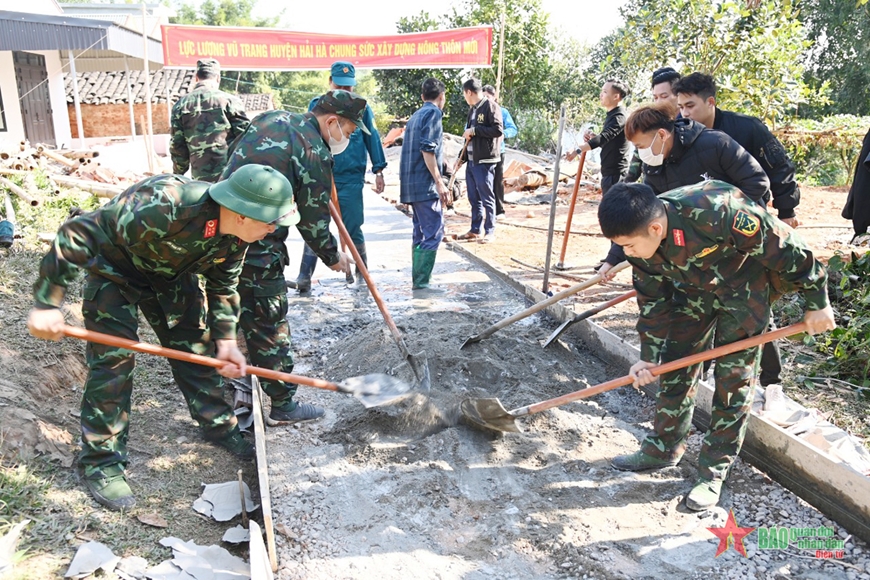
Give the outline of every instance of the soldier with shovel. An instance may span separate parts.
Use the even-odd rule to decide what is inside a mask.
[[[836,327],[826,290],[827,275],[823,267],[790,228],[772,216],[735,187],[720,181],[707,181],[666,192],[657,197],[649,185],[617,183],[601,201],[598,214],[602,234],[623,248],[634,270],[634,281],[640,314],[637,326],[641,341],[641,360],[630,369],[636,387],[655,381],[650,367],[702,351],[714,338],[717,344],[729,343],[763,333],[767,327],[771,303],[781,292],[802,291],[808,308],[803,321],[811,335]],[[718,357],[710,426],[704,438],[698,461],[699,479],[686,498],[687,508],[700,511],[717,504],[724,481],[744,439],[752,396],[752,381],[757,371],[758,347]],[[686,449],[701,366],[697,364],[663,375],[657,395],[654,432],[643,440],[639,451],[612,459],[616,469],[637,471],[677,465]]]

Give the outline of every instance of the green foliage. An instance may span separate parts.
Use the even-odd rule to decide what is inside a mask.
[[[819,86],[814,94],[804,82],[803,52],[810,46],[804,29],[797,17],[798,9],[793,0],[761,0],[753,10],[736,0],[673,0],[669,2],[654,2],[650,0],[632,0],[621,10],[627,22],[614,39],[613,48],[600,64],[602,73],[609,69],[619,71],[642,95],[647,96],[651,71],[668,63],[683,73],[698,71],[714,75],[720,88],[718,100],[724,108],[757,116],[774,126],[781,120],[794,115],[797,103],[809,101],[818,102],[825,87]]]
[[[535,110],[518,110],[512,113],[518,128],[518,135],[514,146],[529,153],[538,154],[555,151],[558,127],[558,121],[549,111]]]
[[[807,53],[807,72],[805,78],[809,86],[818,87],[826,84],[831,87],[831,99],[826,105],[801,109],[802,116],[811,116],[841,113],[863,115],[870,115],[870,4],[865,0],[801,0],[799,16],[807,31],[808,39],[815,43]]]
[[[857,155],[861,149],[863,137],[870,126],[870,118],[851,115],[836,115],[816,120],[798,119],[791,122],[788,126],[777,132],[777,136],[783,143],[796,166],[798,181],[803,184],[817,186],[840,186],[849,184],[853,176]]]
[[[172,19],[172,23],[214,26],[233,26],[272,27],[277,26],[284,11],[282,10],[273,16],[258,18],[252,17],[252,12],[256,4],[256,0],[206,0],[196,6],[184,2],[176,7],[177,17]]]
[[[426,12],[407,18],[401,18],[397,24],[397,32],[404,33],[470,26],[493,25],[493,64],[492,68],[470,69],[420,69],[378,70],[373,73],[380,87],[380,97],[384,102],[387,110],[398,118],[407,118],[421,105],[420,96],[422,81],[431,76],[444,82],[447,90],[444,124],[445,130],[452,133],[461,133],[464,128],[468,107],[462,96],[461,85],[468,78],[475,76],[484,83],[495,86],[499,60],[499,40],[502,10],[506,10],[504,63],[500,99],[501,103],[512,112],[516,110],[543,111],[559,107],[554,102],[570,90],[570,85],[561,86],[551,77],[554,48],[547,31],[548,15],[542,10],[540,0],[465,0],[448,15],[433,16]]]
[[[851,260],[847,262],[840,256],[835,256],[829,261],[828,268],[832,275],[832,282],[839,278],[839,284],[831,287],[831,298],[839,318],[838,328],[824,335],[817,343],[818,350],[830,357],[827,364],[829,376],[836,377],[866,387],[870,387],[870,252],[859,256],[853,254]]]

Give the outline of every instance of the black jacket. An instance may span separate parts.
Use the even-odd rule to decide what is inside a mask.
[[[601,147],[601,175],[606,176],[617,176],[621,178],[628,169],[628,155],[629,145],[624,133],[624,127],[626,120],[626,113],[621,104],[607,112],[602,131],[587,142],[592,149]]]
[[[761,166],[769,178],[773,201],[773,205],[777,210],[780,219],[795,217],[795,209],[800,201],[800,191],[795,178],[795,167],[781,143],[758,118],[724,110],[716,108],[713,129],[724,132],[741,145]]]
[[[765,205],[770,198],[770,183],[762,167],[744,148],[723,132],[707,129],[701,124],[688,119],[677,119],[672,137],[674,141],[669,155],[660,166],[643,165],[644,183],[652,188],[657,195],[673,189],[707,180],[721,180],[738,187],[743,193],[761,205]],[[607,263],[614,265],[624,260],[624,254],[619,246],[612,244],[610,253],[606,259]]]
[[[497,163],[501,160],[500,145],[503,134],[503,121],[500,107],[485,96],[477,107],[470,107],[468,115],[466,128],[474,128],[474,135],[469,143],[472,150],[472,158],[475,163]],[[463,152],[460,159],[467,162],[467,153]]]
[[[864,139],[862,148],[857,160],[853,181],[848,196],[846,204],[842,212],[842,217],[853,221],[853,226],[856,236],[866,232],[870,226],[870,132],[868,132]]]

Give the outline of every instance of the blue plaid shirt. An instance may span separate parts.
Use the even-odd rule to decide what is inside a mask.
[[[412,203],[437,199],[438,195],[433,178],[425,163],[422,152],[435,153],[438,168],[442,168],[443,158],[443,142],[442,111],[431,102],[426,102],[410,118],[406,125],[400,161],[400,202],[405,203]]]

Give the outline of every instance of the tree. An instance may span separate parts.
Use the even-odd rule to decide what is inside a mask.
[[[800,17],[813,44],[807,54],[807,73],[805,78],[809,85],[816,88],[831,86],[831,99],[829,105],[816,110],[808,109],[805,113],[870,115],[870,4],[865,0],[802,0]]]
[[[389,111],[398,117],[406,117],[419,107],[421,82],[430,76],[441,79],[447,88],[448,103],[445,107],[444,129],[453,133],[460,133],[464,127],[468,107],[461,95],[461,83],[474,75],[484,83],[495,85],[499,59],[499,39],[502,11],[506,12],[505,34],[504,77],[501,84],[501,102],[512,111],[517,111],[517,121],[522,131],[522,110],[530,110],[538,114],[547,104],[549,61],[553,48],[547,32],[548,14],[541,9],[541,0],[464,0],[451,14],[434,17],[426,12],[399,21],[396,26],[399,33],[417,32],[449,28],[488,25],[493,26],[492,68],[448,69],[424,70],[420,69],[380,70],[374,73],[380,87],[380,96]]]
[[[726,108],[759,116],[770,124],[795,114],[797,103],[820,100],[803,81],[804,69],[802,55],[809,46],[805,29],[797,18],[798,10],[793,0],[760,0],[753,9],[732,0],[673,0],[669,2],[650,0],[631,0],[622,10],[627,22],[614,41],[615,51],[601,64],[618,70],[636,87],[647,88],[652,70],[664,65],[671,65],[683,73],[700,71],[714,76],[720,88],[719,100]]]

